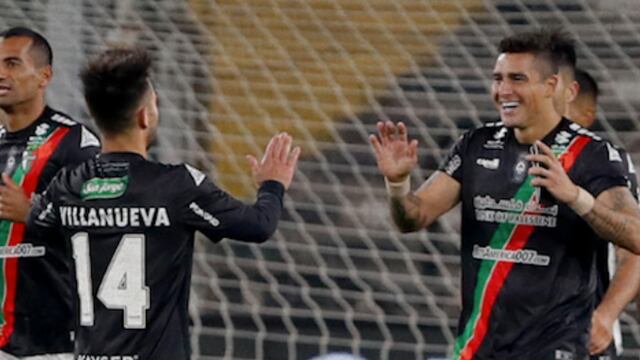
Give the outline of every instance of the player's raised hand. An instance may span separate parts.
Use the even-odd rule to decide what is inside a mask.
[[[0,185],[0,218],[9,220],[15,222],[26,222],[29,210],[31,205],[29,200],[23,189],[19,185],[14,182],[8,174],[2,172],[2,178],[4,185]]]
[[[396,125],[389,121],[377,123],[378,135],[373,134],[368,137],[373,147],[379,169],[386,178],[393,182],[399,182],[406,178],[417,164],[417,151],[418,141],[414,139],[410,141],[408,139],[406,126],[401,122]]]
[[[533,166],[529,168],[529,174],[536,177],[531,181],[531,185],[536,186],[544,187],[558,200],[565,203],[570,203],[576,199],[578,192],[578,188],[571,180],[565,171],[562,165],[553,153],[551,149],[541,141],[537,141],[536,144],[540,150],[540,154],[528,155],[526,159],[543,166]]]
[[[266,148],[263,158],[259,161],[253,155],[247,155],[247,158],[250,163],[253,179],[258,185],[267,180],[273,180],[281,182],[287,190],[288,189],[294,175],[301,150],[298,146],[292,148],[292,137],[286,133],[281,133],[272,137]]]

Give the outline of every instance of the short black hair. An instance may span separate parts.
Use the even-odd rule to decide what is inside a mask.
[[[576,55],[574,41],[567,33],[559,29],[539,29],[536,30],[518,33],[504,38],[500,41],[498,48],[500,53],[531,53],[538,59],[543,60],[548,66],[539,70],[543,78],[559,73],[560,66],[569,66],[575,69],[576,61]]]
[[[45,37],[39,33],[31,29],[24,27],[14,27],[0,32],[0,37],[6,39],[14,37],[26,37],[32,40],[30,51],[33,51],[36,56],[34,56],[34,60],[36,60],[38,66],[52,65],[53,61],[53,52],[49,43]]]
[[[579,68],[575,69],[575,78],[579,85],[578,97],[585,96],[589,96],[596,102],[600,92],[599,87],[596,81],[586,70]]]
[[[133,124],[132,120],[140,105],[151,90],[150,75],[151,59],[147,52],[139,48],[118,47],[109,49],[101,53],[86,65],[80,74],[83,85],[84,96],[90,111],[101,131],[110,134],[119,134],[130,128]]]

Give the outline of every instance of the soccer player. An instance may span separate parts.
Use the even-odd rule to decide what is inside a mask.
[[[553,53],[550,32],[539,31],[518,34],[502,39],[493,72],[492,96],[503,122],[489,124],[467,133],[459,140],[442,166],[413,194],[410,190],[409,175],[417,162],[417,140],[409,140],[405,124],[377,123],[378,133],[370,138],[380,170],[385,177],[394,221],[403,232],[417,231],[428,226],[458,203],[462,203],[462,308],[453,359],[507,359],[532,360],[583,359],[588,356],[587,342],[596,282],[594,271],[597,243],[603,238],[640,254],[640,212],[629,191],[618,159],[611,156],[606,143],[588,131],[559,116],[554,107],[554,95],[558,80],[559,58]]]
[[[299,147],[292,148],[292,137],[283,133],[272,138],[261,161],[249,156],[254,178],[260,186],[255,204],[246,205],[228,195],[213,184],[203,173],[188,165],[167,165],[147,160],[147,149],[154,136],[158,121],[156,93],[149,79],[150,59],[144,51],[132,49],[110,49],[100,55],[82,71],[85,99],[100,131],[103,145],[100,157],[84,163],[72,171],[63,171],[55,178],[44,196],[35,199],[28,225],[42,232],[59,231],[72,246],[76,266],[79,306],[76,352],[78,359],[122,359],[185,360],[190,358],[188,331],[188,303],[195,231],[199,231],[215,242],[228,238],[249,242],[264,242],[274,233],[282,210],[282,200],[285,189],[290,185],[300,151]]]
[[[602,243],[597,259],[599,279],[598,286],[596,293],[597,305],[593,315],[592,320],[589,348],[593,360],[613,360],[622,352],[622,337],[617,319],[628,303],[633,300],[640,287],[640,257],[636,256],[621,248],[616,249],[613,245]],[[591,127],[596,119],[596,111],[599,92],[597,83],[590,74],[583,70],[574,68],[567,70],[566,84],[573,83],[577,84],[579,90],[576,97],[566,105],[565,116],[582,126],[586,128]],[[638,186],[635,169],[628,153],[622,149],[616,148],[620,155],[626,174],[629,189],[636,199],[638,195]]]
[[[74,121],[68,116],[46,105],[45,92],[52,77],[52,50],[46,38],[30,29],[17,27],[0,32],[0,108],[3,114],[0,130],[0,170],[3,174],[0,189],[0,266],[3,270],[0,274],[0,358],[21,358],[39,355],[44,359],[71,358],[73,353],[71,290],[69,283],[72,277],[69,249],[59,241],[45,241],[24,228],[32,194],[42,192],[61,167],[76,165],[96,155],[99,150],[99,140],[88,129]]]
[[[586,71],[582,69],[577,68],[574,70],[573,81],[578,87],[577,95],[573,100],[568,102],[565,114],[566,117],[586,128],[590,127],[596,122],[597,103],[600,91],[597,83],[593,77]]]
[[[621,248],[616,248],[611,243],[600,242],[596,261],[599,278],[596,294],[596,308],[592,316],[589,346],[589,350],[593,360],[614,360],[622,351],[622,339],[617,319],[624,308],[634,297],[640,284],[640,258]],[[595,121],[598,87],[596,82],[588,73],[576,68],[576,55],[573,38],[562,32],[552,32],[553,50],[560,60],[559,65],[558,82],[554,103],[556,110],[572,121],[586,128],[591,127]],[[610,145],[612,154],[619,153],[628,186],[634,198],[637,199],[637,190],[638,186],[635,171],[629,155],[622,149]],[[616,271],[616,259],[619,265]]]

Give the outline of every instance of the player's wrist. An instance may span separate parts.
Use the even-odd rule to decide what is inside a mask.
[[[603,308],[602,304],[595,309],[594,310],[593,317],[598,319],[604,326],[608,328],[612,328],[617,318],[618,318],[619,314],[614,314],[616,311],[611,310],[611,311]]]
[[[391,198],[400,198],[408,195],[411,189],[410,178],[409,174],[401,180],[397,181],[393,181],[385,177],[385,185],[387,193]]]
[[[581,187],[577,186],[577,194],[574,200],[573,200],[566,204],[580,216],[584,216],[592,210],[595,204],[595,198],[588,192]]]

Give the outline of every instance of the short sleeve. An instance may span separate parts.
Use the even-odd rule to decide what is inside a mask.
[[[609,143],[605,141],[599,141],[593,140],[580,156],[581,160],[576,164],[577,178],[577,184],[582,187],[596,197],[604,191],[614,187],[621,186],[627,187],[627,183],[625,165],[621,153],[613,146]]]
[[[439,170],[447,174],[452,177],[459,182],[462,183],[463,175],[463,164],[464,154],[465,154],[470,136],[470,132],[463,134],[450,150],[447,156],[440,166]]]

